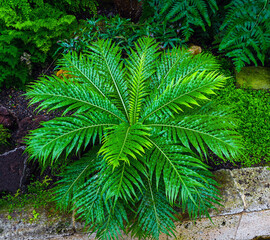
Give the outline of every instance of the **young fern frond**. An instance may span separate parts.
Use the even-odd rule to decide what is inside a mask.
[[[121,160],[125,162],[130,165],[130,158],[137,160],[137,155],[141,155],[145,152],[144,148],[149,148],[152,144],[147,140],[146,136],[149,136],[149,128],[143,125],[138,123],[130,126],[129,124],[124,123],[119,125],[106,128],[108,132],[103,141],[103,145],[100,150],[100,154],[104,155],[107,162],[114,167],[119,166]]]

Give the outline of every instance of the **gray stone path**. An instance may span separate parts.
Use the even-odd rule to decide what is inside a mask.
[[[176,224],[176,238],[162,235],[159,240],[241,240],[259,239],[270,239],[270,171],[265,167],[258,168],[251,168],[231,170],[220,170],[215,173],[216,178],[221,185],[220,188],[224,201],[223,203],[224,207],[218,206],[218,211],[211,211],[212,224],[208,218],[203,218],[194,222],[185,220]],[[57,240],[78,240],[95,239],[95,235],[89,236],[86,234],[74,233],[70,224],[70,218],[66,217],[62,217],[56,220],[54,224],[48,225],[48,221],[43,215],[37,224],[26,224],[19,220],[7,220],[3,214],[0,214],[0,240],[38,240],[42,239]],[[124,237],[125,240],[134,240],[128,237]],[[81,228],[81,224],[77,224],[77,229]]]

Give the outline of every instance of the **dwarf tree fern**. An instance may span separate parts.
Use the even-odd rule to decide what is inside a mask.
[[[27,140],[27,152],[45,167],[50,165],[56,167],[64,161],[69,163],[57,187],[56,199],[64,209],[74,209],[80,218],[84,220],[91,231],[95,231],[100,239],[116,239],[121,231],[144,238],[151,236],[157,240],[160,233],[173,234],[176,206],[188,211],[192,218],[206,214],[208,209],[219,201],[219,195],[207,166],[202,162],[209,149],[222,158],[235,158],[241,146],[239,138],[234,130],[234,123],[227,110],[213,110],[207,98],[221,87],[227,79],[218,72],[219,66],[211,55],[204,54],[193,56],[180,47],[160,54],[156,43],[148,37],[138,41],[128,58],[123,60],[119,48],[110,41],[99,40],[91,45],[86,55],[78,55],[74,52],[64,56],[60,63],[61,68],[69,71],[74,78],[62,79],[55,77],[44,77],[32,85],[27,94],[32,104],[40,102],[39,108],[48,110],[65,109],[63,116],[43,123],[43,127],[32,131]],[[68,160],[70,155],[77,153],[98,142],[101,144],[86,153],[80,160],[72,163]]]
[[[270,9],[269,0],[234,0],[227,6],[228,10],[226,18],[221,27],[224,33],[224,36],[219,46],[219,49],[226,52],[226,55],[232,59],[238,72],[244,66],[253,62],[256,66],[258,58],[264,65],[265,57],[270,47],[270,26],[269,22],[270,14]]]

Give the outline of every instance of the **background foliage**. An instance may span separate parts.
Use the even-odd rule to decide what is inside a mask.
[[[89,6],[95,12],[95,1],[70,1],[66,0],[60,1],[26,0],[14,0],[12,1],[4,0],[0,2],[0,29],[1,33],[0,38],[0,86],[4,84],[7,86],[22,86],[31,79],[31,75],[35,70],[35,66],[39,66],[51,57],[55,49],[57,40],[69,35],[77,24],[75,15],[68,15],[65,10],[69,7],[74,11],[81,11],[80,7],[86,8]]]
[[[196,1],[174,0],[163,1],[151,0],[144,0],[144,11],[141,19],[144,20],[152,17],[156,22],[160,22],[164,21],[173,24],[174,28],[179,29],[181,37],[185,38],[186,41],[190,40],[197,41],[197,44],[207,43],[209,48],[209,41],[218,45],[220,53],[225,54],[233,61],[237,71],[240,71],[242,67],[249,64],[253,64],[257,65],[259,59],[262,65],[265,61],[269,63],[270,35],[270,25],[268,20],[270,16],[270,7],[269,0],[245,0],[217,1],[213,0],[209,1],[200,0]]]
[[[134,42],[143,37],[151,37],[159,41],[161,48],[165,48],[177,46],[182,46],[185,42],[179,38],[177,29],[174,29],[173,26],[169,26],[166,22],[156,22],[151,19],[143,23],[134,23],[127,19],[119,17],[119,15],[109,18],[101,16],[82,22],[79,29],[71,35],[73,37],[57,42],[61,46],[57,49],[56,53],[60,51],[64,53],[71,51],[84,52],[87,48],[93,41],[97,41],[99,39],[110,39],[118,45],[126,53],[130,53],[130,48],[134,47]]]

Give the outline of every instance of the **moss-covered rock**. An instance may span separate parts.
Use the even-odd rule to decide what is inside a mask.
[[[250,67],[245,67],[238,73],[236,73],[236,85],[237,87],[241,87],[257,89],[270,89],[270,68],[268,67],[259,67],[252,66]]]

